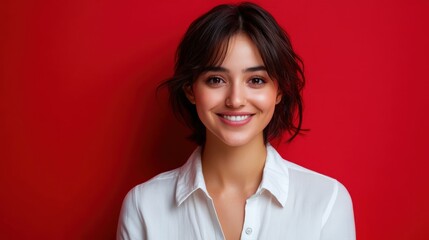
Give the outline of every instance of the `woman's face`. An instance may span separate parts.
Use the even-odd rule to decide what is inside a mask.
[[[192,87],[185,89],[188,99],[196,105],[197,112],[200,119],[206,128],[206,143],[211,140],[220,141],[229,146],[241,146],[255,140],[263,142],[263,130],[269,123],[273,115],[276,104],[280,102],[281,96],[279,93],[277,83],[269,77],[261,57],[256,46],[245,34],[237,34],[230,39],[228,50],[224,60],[220,66],[211,66],[197,78]]]

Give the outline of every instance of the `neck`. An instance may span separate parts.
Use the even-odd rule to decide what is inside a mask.
[[[261,136],[244,145],[235,147],[226,145],[215,137],[207,137],[202,153],[202,162],[203,172],[206,183],[209,188],[225,188],[232,187],[254,192],[260,183],[267,153],[265,144],[262,135]]]

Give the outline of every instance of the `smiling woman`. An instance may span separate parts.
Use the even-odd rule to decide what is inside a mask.
[[[262,59],[257,48],[253,43],[248,36],[243,33],[239,33],[231,38],[228,46],[227,53],[220,67],[210,67],[196,79],[192,86],[187,86],[185,90],[187,96],[190,102],[195,104],[199,118],[208,131],[206,131],[205,145],[210,145],[219,140],[224,144],[231,146],[239,146],[247,144],[254,140],[263,141],[263,131],[272,118],[276,104],[280,102],[281,98],[281,92],[279,91],[277,82],[272,79],[267,72]]]
[[[170,90],[170,101],[175,113],[193,129],[192,138],[199,146],[182,167],[159,175],[131,190],[124,200],[117,232],[117,239],[301,239],[355,239],[353,209],[350,196],[344,186],[334,179],[314,172],[284,160],[268,142],[285,131],[289,132],[291,141],[300,131],[302,116],[301,91],[304,85],[304,78],[300,59],[294,52],[287,36],[270,14],[255,4],[244,3],[236,5],[219,5],[193,22],[186,33],[178,49],[174,76],[164,84]]]

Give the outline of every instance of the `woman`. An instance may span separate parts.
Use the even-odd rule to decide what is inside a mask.
[[[335,180],[283,160],[268,141],[286,131],[290,134],[290,141],[301,131],[302,108],[301,93],[304,82],[301,60],[294,52],[287,36],[270,14],[255,4],[243,3],[236,5],[220,5],[194,21],[190,26],[178,48],[174,76],[165,83],[170,92],[170,101],[176,114],[186,122],[193,130],[192,138],[199,146],[182,167],[159,175],[131,190],[125,198],[117,232],[117,239],[280,239],[355,239],[353,212],[350,196],[344,186]]]

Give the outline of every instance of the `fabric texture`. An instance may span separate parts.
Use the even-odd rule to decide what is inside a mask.
[[[349,194],[344,186],[336,180],[299,166],[283,159],[271,145],[267,145],[267,155],[262,180],[255,194],[247,199],[245,207],[245,217],[241,235],[242,240],[288,239],[295,240],[356,240],[352,202]],[[128,193],[124,200],[118,225],[117,240],[170,239],[184,239],[219,240],[224,238],[212,199],[207,191],[203,176],[201,162],[201,148],[197,148],[182,167],[160,174],[146,182],[136,186]]]

